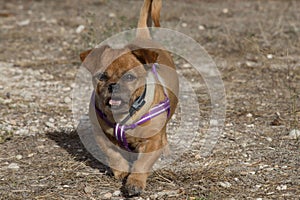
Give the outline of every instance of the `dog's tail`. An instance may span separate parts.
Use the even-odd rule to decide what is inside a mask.
[[[142,7],[140,12],[140,16],[138,24],[137,38],[145,38],[150,39],[151,37],[149,30],[147,27],[151,27],[152,25],[152,20],[154,23],[155,27],[160,27],[160,12],[162,5],[162,0],[144,0],[144,3]]]

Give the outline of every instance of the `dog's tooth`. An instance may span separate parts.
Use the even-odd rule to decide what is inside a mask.
[[[117,106],[121,105],[121,100],[115,100],[111,99],[109,102],[109,104],[113,106]]]

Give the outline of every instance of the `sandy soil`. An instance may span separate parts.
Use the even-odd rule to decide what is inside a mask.
[[[193,38],[203,46],[216,63],[221,74],[226,89],[226,119],[224,131],[210,156],[205,158],[199,156],[200,145],[195,145],[170,166],[156,171],[150,176],[145,193],[136,199],[282,199],[300,199],[300,142],[299,138],[300,126],[300,24],[299,1],[258,1],[216,0],[210,1],[174,0],[164,2],[161,19],[163,27],[179,31]],[[72,91],[77,70],[80,66],[79,53],[113,35],[136,26],[141,1],[78,0],[52,1],[41,0],[9,1],[0,0],[0,176],[0,199],[125,199],[120,192],[122,184],[107,173],[107,169],[86,151],[77,134],[72,117]],[[204,117],[209,116],[209,95],[195,84],[195,89],[198,93],[199,107]],[[189,79],[197,78],[192,68],[186,68],[179,64],[178,73]],[[86,27],[80,30],[80,26]]]

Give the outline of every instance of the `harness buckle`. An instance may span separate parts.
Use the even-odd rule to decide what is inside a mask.
[[[141,109],[141,108],[146,102],[143,98],[142,101],[135,101],[132,105],[129,110],[130,116],[131,116],[137,111],[140,109]]]

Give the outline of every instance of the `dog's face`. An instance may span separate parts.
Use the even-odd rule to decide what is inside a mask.
[[[139,62],[133,54],[129,53],[123,55],[116,60],[104,70],[97,73],[94,77],[96,84],[96,91],[101,108],[106,113],[112,113],[115,115],[124,115],[128,114],[129,109],[133,102],[143,93],[144,87],[146,83],[146,77],[147,73],[142,63]],[[117,116],[113,116],[116,118]]]
[[[82,60],[86,63],[86,67],[90,70],[93,76],[93,80],[96,97],[96,105],[112,120],[119,120],[129,113],[129,110],[134,101],[144,92],[147,74],[147,68],[144,64],[154,63],[157,57],[156,53],[149,50],[140,49],[132,51],[128,51],[128,49],[118,50],[112,49],[109,47],[100,49],[96,49],[91,52],[85,52],[80,55],[86,54]]]

